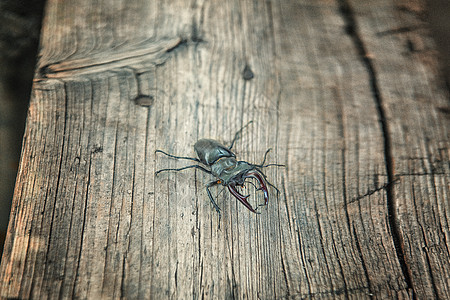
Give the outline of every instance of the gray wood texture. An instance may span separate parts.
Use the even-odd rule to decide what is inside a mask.
[[[158,299],[217,298],[414,299],[450,299],[449,105],[447,92],[439,77],[436,52],[424,20],[425,2],[381,0],[367,1],[170,1],[49,1],[46,7],[39,60],[31,100],[8,234],[1,266],[0,296],[6,298]],[[212,176],[195,170],[154,175],[156,170],[186,166],[190,161],[175,160],[154,152],[157,148],[177,155],[194,156],[193,143],[206,136],[229,144],[237,130],[251,120],[255,122],[244,130],[234,149],[239,159],[259,163],[267,148],[273,148],[268,162],[285,164],[287,168],[266,168],[266,176],[281,192],[271,189],[269,206],[261,208],[259,216],[250,212],[226,191],[213,190],[223,214],[220,223],[204,189]],[[248,190],[254,205],[264,200],[250,185]]]

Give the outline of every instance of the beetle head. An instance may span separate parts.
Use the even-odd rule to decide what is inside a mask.
[[[231,194],[235,197],[251,211],[256,213],[255,209],[248,203],[247,199],[249,195],[245,196],[238,192],[236,188],[238,186],[244,186],[246,179],[253,179],[257,180],[260,186],[257,190],[261,190],[264,192],[265,204],[266,206],[268,202],[268,192],[266,183],[264,179],[265,176],[253,165],[243,161],[236,161],[236,159],[232,157],[224,157],[215,162],[211,167],[212,174],[220,179],[223,185],[227,186]]]
[[[237,191],[236,186],[243,186],[244,183],[247,178],[253,178],[257,180],[259,182],[260,186],[257,190],[262,190],[264,193],[265,202],[264,206],[268,204],[268,192],[266,183],[263,177],[264,176],[261,172],[256,169],[252,169],[242,175],[242,180],[241,177],[242,183],[243,184],[239,184],[234,182],[230,182],[227,186],[231,194],[235,197],[251,211],[255,213],[256,213],[255,209],[248,203],[247,199],[250,195],[243,196],[245,195],[243,195]]]

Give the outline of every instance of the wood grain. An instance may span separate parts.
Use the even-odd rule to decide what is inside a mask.
[[[256,1],[191,2],[179,1],[60,1],[48,1],[41,39],[42,50],[36,73],[8,234],[1,266],[0,296],[6,298],[153,298],[259,298],[266,299],[295,298],[359,298],[449,299],[449,141],[448,94],[438,76],[436,54],[423,19],[424,3],[408,1]],[[252,119],[254,123],[245,130],[233,149],[239,159],[260,163],[267,148],[273,148],[268,161],[285,164],[287,168],[266,168],[267,178],[281,190],[279,194],[271,188],[269,205],[256,216],[225,191],[213,190],[222,211],[221,223],[203,188],[212,176],[195,170],[154,175],[157,169],[182,167],[190,163],[154,153],[157,148],[180,156],[194,156],[193,143],[206,136],[229,144],[237,130]],[[249,186],[253,205],[263,201],[262,195]]]

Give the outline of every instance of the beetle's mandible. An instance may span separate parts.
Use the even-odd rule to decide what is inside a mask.
[[[267,185],[274,187],[278,192],[278,189],[265,179],[266,177],[261,169],[270,166],[285,166],[278,164],[270,164],[264,165],[268,152],[272,149],[268,149],[265,153],[262,164],[253,164],[243,161],[236,160],[236,156],[231,150],[236,140],[244,128],[253,122],[251,120],[235,134],[234,138],[229,147],[227,147],[217,141],[210,139],[201,139],[194,144],[194,149],[197,154],[198,158],[185,157],[172,155],[160,150],[155,151],[173,158],[192,160],[202,164],[210,168],[209,170],[203,166],[199,165],[191,165],[176,169],[162,169],[156,172],[155,175],[165,171],[179,171],[191,168],[197,168],[216,177],[217,179],[207,184],[206,189],[208,195],[220,218],[220,209],[214,200],[209,189],[211,187],[220,184],[227,187],[230,193],[251,211],[257,213],[247,200],[250,195],[245,196],[238,192],[237,187],[243,187],[245,183],[246,179],[252,178],[257,180],[260,186],[257,190],[263,190],[266,206],[269,200]]]

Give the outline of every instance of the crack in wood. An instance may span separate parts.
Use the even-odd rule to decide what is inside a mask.
[[[347,203],[350,204],[356,202],[364,198],[372,195],[379,191],[384,190],[386,190],[387,192],[388,186],[389,186],[395,183],[400,179],[398,177],[397,179],[398,174],[395,179],[394,180],[374,189],[370,190],[368,190],[365,194],[357,196]]]
[[[103,72],[123,67],[138,66],[141,68],[147,69],[153,66],[162,65],[168,58],[167,53],[170,53],[187,42],[179,37],[175,38],[167,38],[156,41],[150,41],[134,47],[130,49],[129,48],[117,50],[113,49],[109,51],[104,51],[100,53],[94,54],[86,58],[75,59],[51,63],[40,67],[37,76],[39,79],[52,78],[61,78]]]
[[[57,222],[54,221],[57,214],[57,206],[59,193],[61,192],[61,188],[60,183],[63,176],[63,160],[65,157],[65,150],[67,141],[69,137],[67,133],[68,128],[68,99],[67,86],[68,85],[64,84],[64,96],[65,102],[64,109],[64,119],[62,122],[62,129],[63,133],[62,137],[61,146],[59,147],[60,151],[58,161],[58,171],[55,185],[56,189],[52,198],[54,198],[52,204],[49,198],[51,194],[47,194],[44,202],[44,206],[50,205],[50,208],[45,211],[51,211],[50,219],[51,218],[48,234],[48,238],[46,247],[46,251],[44,261],[44,277],[47,276],[52,277],[54,270],[54,266],[51,265],[54,263],[53,257],[52,259],[50,255],[54,253],[51,251],[52,243],[52,239],[55,238],[53,234],[54,226]],[[56,115],[56,120],[55,131],[57,130],[60,116]],[[31,289],[33,290],[35,287],[33,282]],[[55,132],[55,137],[58,136]]]
[[[369,294],[370,295],[374,294],[373,293],[372,283],[370,279],[369,273],[367,268],[366,261],[365,261],[359,239],[357,233],[356,227],[355,226],[353,222],[352,227],[352,233],[354,237],[355,241],[355,244],[358,250],[358,251],[365,277],[367,281],[368,287],[367,287]]]
[[[376,35],[381,37],[382,36],[397,34],[406,33],[414,31],[423,28],[420,26],[402,26],[404,27],[400,27],[387,30],[376,33]]]
[[[174,52],[176,50],[187,45],[188,41],[187,39],[180,39],[176,44],[166,50],[165,52],[168,53]]]
[[[366,47],[357,29],[357,25],[354,12],[348,0],[338,0],[341,15],[346,25],[346,32],[351,38],[357,51],[361,61],[368,73],[373,96],[378,114],[379,120],[381,127],[384,144],[384,156],[386,164],[387,179],[386,190],[388,216],[388,220],[391,230],[391,234],[395,248],[397,257],[408,289],[412,289],[411,290],[415,299],[415,292],[412,280],[411,271],[409,266],[405,259],[403,244],[403,239],[398,222],[398,216],[396,210],[396,200],[392,184],[395,179],[394,168],[394,164],[392,152],[392,145],[388,121],[386,118],[386,113],[383,106],[383,101],[378,84],[376,72],[372,60],[367,52]]]
[[[373,293],[371,293],[368,287],[357,287],[349,289],[346,290],[342,288],[337,289],[333,289],[320,292],[299,293],[291,294],[289,295],[289,299],[294,298],[305,299],[310,298],[308,299],[313,299],[316,297],[320,298],[320,299],[324,298],[328,298],[328,296],[341,296],[345,294],[346,298],[346,299],[353,298],[349,296],[351,296],[355,295],[360,296],[361,294],[362,293],[370,297],[375,296]]]

